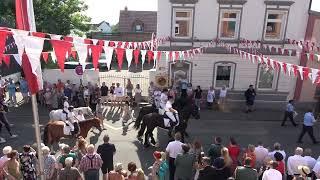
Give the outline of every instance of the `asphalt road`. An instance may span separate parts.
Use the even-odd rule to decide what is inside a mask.
[[[271,147],[274,142],[280,142],[285,150],[289,155],[293,153],[295,147],[298,145],[302,147],[311,147],[316,158],[320,155],[320,146],[312,144],[310,138],[306,135],[304,138],[304,144],[296,144],[297,138],[301,129],[301,124],[296,128],[287,122],[287,127],[280,127],[281,120],[283,116],[283,112],[279,111],[270,111],[258,110],[250,114],[246,114],[241,111],[231,112],[222,112],[201,110],[201,120],[196,120],[192,119],[187,130],[191,136],[187,141],[191,142],[195,139],[199,139],[203,144],[206,150],[211,143],[214,135],[223,137],[223,143],[227,145],[229,136],[235,137],[238,142],[243,148],[250,144],[255,144],[259,141],[264,142],[266,146]],[[121,108],[113,108],[105,107],[105,118],[104,123],[107,130],[100,133],[97,130],[91,131],[88,137],[88,141],[97,147],[102,141],[104,134],[108,134],[111,139],[110,141],[116,145],[117,152],[115,156],[115,162],[122,162],[125,168],[128,162],[134,161],[147,172],[148,167],[152,165],[153,161],[152,154],[154,150],[164,150],[167,144],[168,140],[167,134],[164,130],[160,129],[154,132],[161,147],[152,147],[145,149],[141,143],[136,138],[137,131],[132,128],[133,124],[131,119],[127,123],[123,123],[120,118],[122,113]],[[14,133],[19,134],[18,138],[10,139],[8,134],[4,128],[1,134],[7,139],[7,143],[0,145],[1,149],[6,145],[11,145],[16,149],[20,150],[24,144],[33,144],[35,140],[31,104],[26,104],[18,107],[12,107],[7,115],[10,122],[14,124],[12,128]],[[41,128],[48,122],[48,111],[43,107],[39,106],[39,113]],[[320,140],[320,123],[315,126],[315,137]],[[132,112],[135,117],[139,110],[136,109]],[[301,122],[302,111],[298,118]],[[74,144],[71,140],[65,140],[69,143]]]

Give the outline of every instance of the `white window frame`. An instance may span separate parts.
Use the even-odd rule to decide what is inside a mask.
[[[215,86],[217,85],[217,74],[218,66],[222,66],[222,67],[226,66],[230,66],[231,68],[230,75],[229,86],[226,88],[231,89],[233,88],[234,79],[235,71],[235,64],[231,63],[216,63],[214,66],[214,80],[213,78],[214,82],[213,87],[216,88],[222,88],[220,87]]]
[[[219,38],[222,39],[231,40],[238,39],[240,26],[241,12],[242,14],[241,10],[235,10],[225,9],[221,9],[220,14],[219,31]],[[224,21],[228,21],[229,22],[234,21],[236,22],[235,29],[235,34],[233,38],[226,37],[222,37],[222,32],[221,30],[222,24]],[[223,18],[223,14],[227,12],[228,13],[236,13],[237,15],[237,17],[235,18]]]
[[[265,21],[264,35],[263,33],[264,40],[273,41],[279,41],[283,40],[284,36],[286,30],[287,22],[288,11],[278,10],[267,10]],[[267,26],[268,22],[280,22],[281,24],[280,38],[267,38],[266,36]],[[281,14],[283,15],[281,20],[279,19],[268,19],[269,14]]]
[[[143,29],[141,24],[136,24],[135,27],[135,32],[143,32]],[[137,29],[138,25],[140,28],[140,30]]]
[[[268,68],[273,70],[273,78],[272,87],[270,88],[261,88],[259,87],[260,79],[261,72],[262,70],[265,71],[267,67],[263,67],[268,65],[264,64],[259,64],[258,68],[259,68],[258,72],[257,83],[257,89],[262,90],[276,90],[277,84],[278,74],[277,70],[272,69],[272,67],[270,67]]]
[[[193,13],[194,13],[193,9],[179,8],[173,8],[173,22],[172,20],[173,26],[172,24],[173,29],[173,33],[172,33],[174,38],[184,39],[189,38],[191,38],[193,33]],[[189,34],[188,36],[184,36],[182,37],[180,36],[176,36],[175,29],[177,23],[175,22],[178,21],[189,21]],[[187,17],[176,17],[176,13],[178,12],[186,12],[190,13],[190,17],[189,18]],[[180,33],[180,28],[179,31]]]

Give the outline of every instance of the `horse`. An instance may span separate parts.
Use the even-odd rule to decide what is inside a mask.
[[[78,114],[78,111],[82,111],[84,115],[87,115],[91,117],[94,117],[94,115],[91,108],[89,107],[77,107],[79,108],[74,108],[74,110],[73,110],[75,114]],[[63,112],[63,110],[61,109],[57,109],[59,110],[54,110],[50,111],[49,115],[50,119],[51,120],[55,121],[56,120],[61,120],[61,116]]]
[[[73,137],[69,135],[65,135],[63,130],[64,126],[65,123],[62,121],[51,121],[46,125],[44,129],[43,140],[45,145],[53,145],[55,142],[58,143],[61,137],[70,138],[72,138]],[[100,132],[102,131],[101,124],[101,120],[97,118],[87,120],[79,122],[80,131],[80,135],[79,136],[86,138],[90,129],[93,127],[94,127],[101,131]]]
[[[145,138],[144,143],[145,147],[148,147],[150,145],[149,142],[149,136],[151,139],[151,143],[154,145],[156,143],[152,133],[153,131],[156,127],[160,127],[164,129],[171,129],[167,127],[165,127],[164,122],[163,116],[158,113],[150,113],[145,115],[144,115],[142,119],[142,124],[141,121],[135,123],[135,127],[136,129],[140,129],[138,132],[137,138],[140,140],[144,133],[145,134]],[[191,115],[192,116],[196,119],[200,119],[200,115],[198,107],[193,104],[189,104],[180,109],[178,109],[180,122],[179,121],[179,125],[175,127],[175,132],[179,132],[182,134],[182,138],[184,138],[185,131],[187,127],[187,122]],[[170,130],[169,132],[170,136],[171,136]]]
[[[137,117],[135,122],[134,127],[137,127],[135,128],[139,127],[143,117],[148,114],[150,113],[154,113],[158,112],[158,109],[154,106],[156,105],[151,104],[153,105],[149,105],[141,107],[140,111],[139,112],[138,117]]]

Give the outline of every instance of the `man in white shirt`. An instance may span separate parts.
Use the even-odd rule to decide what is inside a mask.
[[[269,164],[270,169],[269,169],[265,171],[264,172],[262,178],[262,180],[282,180],[282,174],[277,170],[275,169],[278,167],[278,163],[275,161],[271,161]]]
[[[300,147],[297,147],[295,151],[295,155],[289,157],[287,163],[288,176],[291,176],[293,178],[294,175],[299,175],[299,173],[298,166],[305,165],[303,166],[307,166],[307,164],[306,160],[302,157],[303,151],[304,150]]]
[[[320,179],[320,161],[317,161],[313,169],[312,169],[318,179]]]
[[[66,114],[67,113],[62,113],[61,120],[65,122],[68,127],[69,127],[72,134],[73,135],[77,133],[77,131],[79,130],[74,127],[78,125],[75,123],[77,123],[74,112],[73,113],[74,108],[73,106],[69,106],[68,109],[68,113]]]
[[[120,83],[117,83],[116,86],[115,91],[115,95],[116,97],[120,97],[124,96],[124,91],[122,87],[120,87]]]
[[[161,115],[165,112],[164,111],[168,98],[168,91],[167,89],[163,89],[163,90],[160,96],[160,107],[159,112]]]
[[[268,155],[268,149],[267,149],[264,147],[262,142],[258,142],[258,146],[256,148],[255,146],[255,150],[254,152],[256,156],[256,169],[260,169],[260,168],[263,164],[265,159]]]
[[[181,134],[179,132],[175,134],[175,141],[170,142],[167,146],[166,149],[167,156],[169,159],[169,166],[170,176],[170,180],[174,180],[175,169],[175,165],[174,163],[176,158],[178,154],[183,152],[182,147],[183,143],[179,141],[181,140]]]
[[[307,166],[311,169],[313,169],[316,163],[316,159],[311,156],[312,154],[312,150],[310,148],[306,148],[304,151],[304,159],[306,160],[307,164]]]
[[[284,150],[281,150],[281,144],[277,142],[274,144],[274,151],[270,152],[269,152],[268,156],[273,160],[275,160],[274,155],[277,151],[278,152],[282,154],[283,155],[283,159],[287,158],[286,157],[286,154]]]
[[[165,109],[165,114],[170,120],[170,127],[172,127],[177,126],[175,125],[179,124],[179,122],[178,111],[173,108],[172,105],[174,100],[172,96],[169,96],[164,111]]]

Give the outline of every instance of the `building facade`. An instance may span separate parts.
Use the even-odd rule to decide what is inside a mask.
[[[286,39],[304,40],[308,18],[308,14],[309,4],[304,1],[296,0],[285,1],[283,0],[162,0],[158,1],[157,30],[157,36],[162,37],[171,36],[170,41],[160,46],[158,50],[184,50],[203,46],[214,39],[218,39],[234,47],[243,48],[240,40],[244,39],[256,41],[260,41],[263,46],[270,46],[278,48],[285,48],[294,51],[298,51],[295,46],[289,45],[285,43]],[[243,91],[247,89],[250,84],[254,85],[260,95],[256,99],[264,101],[284,102],[294,97],[294,92],[296,84],[296,78],[279,72],[273,71],[272,68],[266,69],[263,64],[249,62],[240,58],[239,55],[231,54],[225,49],[220,47],[210,47],[205,50],[203,54],[197,55],[194,58],[183,61],[169,62],[164,59],[161,60],[158,68],[163,74],[167,73],[170,82],[181,78],[185,78],[195,86],[200,85],[203,89],[207,89],[212,85],[215,89],[219,89],[225,86],[229,89],[229,96],[231,100],[238,101],[243,100]],[[273,59],[284,62],[294,64],[299,64],[300,60],[300,56],[285,56],[265,51],[264,54]]]

